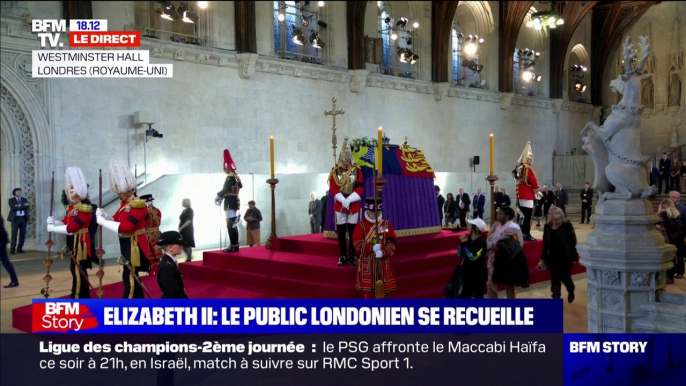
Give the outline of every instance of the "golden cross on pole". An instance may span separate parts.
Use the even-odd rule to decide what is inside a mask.
[[[345,114],[345,110],[336,110],[336,104],[338,98],[334,97],[332,98],[333,106],[332,110],[324,111],[324,116],[333,116],[333,121],[332,132],[333,130],[332,139],[332,144],[334,160],[334,166],[337,162],[336,157],[337,139],[336,134],[337,127],[336,126],[336,116]]]

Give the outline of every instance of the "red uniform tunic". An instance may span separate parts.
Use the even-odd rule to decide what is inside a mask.
[[[160,227],[162,215],[160,210],[152,205],[147,207],[148,215],[145,226],[146,230],[146,235],[150,244],[150,248],[152,248],[150,258],[151,259],[159,260],[164,254],[161,248],[157,247],[157,241],[159,240],[160,232],[159,227]],[[154,268],[151,272],[155,272]]]
[[[89,228],[92,218],[92,207],[87,205],[83,205],[79,202],[69,206],[66,214],[62,222],[66,225],[66,231],[73,235],[68,237],[68,243],[73,252],[75,260],[79,262],[91,259],[91,241],[89,232]]]
[[[341,193],[346,198],[355,191],[361,199],[364,193],[363,176],[361,169],[357,165],[353,165],[347,170],[340,166],[336,166],[331,170],[328,181],[331,193],[334,198],[334,211],[347,214],[355,214],[360,212],[361,208],[361,200],[351,203],[348,210],[344,209],[341,202],[335,200],[336,194]]]
[[[122,255],[126,260],[131,262],[134,268],[140,267],[141,270],[147,271],[150,265],[148,259],[150,255],[148,240],[145,231],[146,217],[148,213],[146,203],[133,194],[128,200],[122,201],[120,207],[113,216],[114,221],[119,222],[119,234],[121,251]],[[130,242],[125,241],[130,238]]]
[[[381,219],[379,223],[379,239],[378,243],[376,231],[377,224],[369,221],[365,216],[358,224],[355,229],[353,236],[355,248],[360,257],[359,259],[356,286],[357,289],[363,291],[375,291],[375,281],[382,280],[384,284],[384,291],[387,293],[396,289],[395,275],[392,266],[390,258],[395,254],[396,248],[396,236],[392,226],[387,220]],[[373,247],[376,243],[381,244],[381,251],[384,257],[376,259]]]
[[[516,195],[517,199],[531,200],[535,200],[534,190],[540,189],[534,172],[532,168],[527,164],[522,165],[521,175],[518,182],[516,190]]]

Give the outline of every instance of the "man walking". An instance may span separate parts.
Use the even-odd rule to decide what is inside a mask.
[[[10,254],[14,254],[15,250],[19,253],[24,253],[23,248],[27,226],[29,219],[29,203],[27,199],[22,197],[22,190],[16,187],[13,191],[13,197],[9,199],[9,208],[8,221],[12,222],[11,234]],[[19,233],[19,239],[17,245],[17,233]]]
[[[557,189],[555,193],[555,205],[561,209],[562,209],[566,217],[566,208],[568,204],[569,200],[568,199],[568,195],[567,191],[563,189],[561,184],[557,183],[556,187]]]
[[[585,219],[588,225],[590,222],[592,203],[594,193],[590,186],[589,182],[585,182],[584,189],[580,193],[582,203],[581,220],[581,224],[584,224]]]
[[[254,199],[248,202],[249,209],[245,212],[245,220],[247,223],[246,228],[247,240],[247,244],[251,247],[255,245],[259,246],[261,242],[260,239],[260,223],[263,219],[262,215],[258,208],[257,209]]]
[[[321,222],[322,204],[320,200],[316,198],[315,192],[311,192],[310,196],[311,200],[310,199],[308,210],[310,225],[311,234],[319,233],[319,229]]]
[[[0,260],[10,276],[10,283],[3,288],[10,288],[19,286],[18,279],[15,271],[7,255],[5,246],[8,242],[7,233],[4,227],[4,220],[0,214]]]

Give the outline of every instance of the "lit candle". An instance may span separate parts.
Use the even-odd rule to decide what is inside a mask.
[[[378,158],[377,163],[378,175],[382,175],[382,162],[383,156],[382,158],[383,140],[383,131],[382,127],[378,127]]]
[[[270,159],[271,175],[272,180],[274,177],[274,137],[272,136],[270,136]]]
[[[490,175],[493,175],[494,173],[494,135],[490,133]]]

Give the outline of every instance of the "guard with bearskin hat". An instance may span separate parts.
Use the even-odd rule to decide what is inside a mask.
[[[228,149],[225,149],[223,155],[224,158],[223,169],[227,176],[222,190],[218,192],[215,198],[215,204],[218,205],[224,204],[223,208],[226,213],[228,231],[230,243],[229,247],[223,250],[223,252],[237,252],[239,249],[239,240],[238,225],[240,222],[240,205],[239,192],[242,187],[242,183],[237,173],[237,168]]]
[[[148,213],[146,203],[135,195],[136,180],[125,161],[121,159],[113,159],[108,163],[110,189],[116,193],[121,201],[120,206],[114,215],[106,214],[102,208],[98,208],[96,212],[97,223],[107,230],[118,233],[123,269],[122,279],[124,286],[123,298],[145,298],[138,273],[142,271],[147,273],[150,269],[150,263],[147,256],[151,256],[145,226]]]

